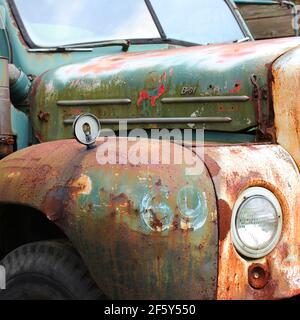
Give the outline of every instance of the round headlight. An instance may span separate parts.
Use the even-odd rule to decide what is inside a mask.
[[[233,209],[231,228],[232,235],[234,244],[237,250],[243,255],[250,258],[262,258],[271,252],[277,244],[280,238],[282,230],[282,210],[279,202],[273,193],[266,189],[258,187],[252,187],[243,192],[237,201]]]

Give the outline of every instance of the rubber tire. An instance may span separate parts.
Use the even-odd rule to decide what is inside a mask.
[[[0,290],[0,299],[5,300],[99,300],[104,299],[104,297],[94,282],[80,257],[69,242],[65,241],[46,241],[27,244],[16,249],[7,255],[0,263],[6,270],[6,290]]]

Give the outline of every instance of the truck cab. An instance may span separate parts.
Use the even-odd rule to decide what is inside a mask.
[[[300,38],[296,36],[256,41],[235,3],[230,0],[174,1],[144,0],[80,1],[71,5],[66,0],[0,0],[0,157],[0,263],[6,270],[7,287],[0,294],[3,299],[217,299],[280,299],[294,297],[300,294],[299,210],[300,204],[299,108]],[[293,2],[279,1],[278,6],[286,5],[292,12],[291,25],[295,25],[295,14]]]

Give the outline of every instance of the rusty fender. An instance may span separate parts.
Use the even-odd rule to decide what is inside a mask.
[[[141,166],[127,165],[100,165],[97,161],[97,148],[90,150],[72,140],[66,140],[38,145],[13,154],[0,162],[0,202],[19,203],[37,208],[62,229],[82,256],[93,277],[105,294],[115,299],[216,299],[217,288],[218,242],[217,208],[214,188],[209,173],[205,168],[201,176],[186,176],[185,165],[145,165]],[[193,231],[182,218],[178,208],[178,192],[185,187],[200,191],[206,204],[207,216],[201,227]],[[141,209],[147,199],[154,202],[144,216]],[[161,153],[159,142],[151,141],[151,147]],[[173,143],[174,150],[183,148]],[[119,160],[125,155],[119,153]]]
[[[298,47],[290,51],[279,58],[272,66],[272,91],[274,107],[276,134],[277,142],[287,150],[295,160],[299,168],[300,165],[300,105],[300,48]]]
[[[277,145],[252,145],[250,146],[240,146],[206,147],[205,152],[205,161],[213,178],[218,200],[219,220],[219,248],[218,299],[277,299],[291,297],[300,293],[300,217],[298,213],[300,206],[300,188],[299,171],[291,157],[283,148]],[[237,253],[233,245],[230,228],[232,209],[239,195],[246,189],[253,186],[259,186],[264,187],[272,191],[280,201],[283,212],[283,231],[279,244],[268,256],[259,260],[246,260]],[[254,275],[255,270],[262,270],[263,276],[258,282]]]
[[[300,182],[298,170],[289,154],[279,145],[206,146],[204,158],[207,169],[199,176],[186,176],[185,165],[100,165],[97,161],[97,149],[87,150],[74,141],[67,140],[35,146],[9,156],[0,162],[0,202],[19,203],[37,208],[64,231],[79,251],[99,286],[109,297],[117,299],[274,299],[290,297],[300,293],[300,254],[299,215],[295,214],[299,208]],[[261,186],[271,190],[279,198],[283,211],[283,231],[279,244],[268,256],[259,260],[248,260],[237,254],[231,239],[230,226],[232,209],[239,195],[250,186]],[[178,192],[185,187],[192,187],[201,191],[205,198],[208,214],[205,223],[198,229],[188,228],[182,219],[178,206]],[[154,214],[142,217],[141,210],[143,201],[148,194],[169,208],[169,220]],[[256,270],[263,270],[265,278],[257,280],[254,276]],[[160,152],[160,143],[150,142]],[[182,147],[174,145],[174,149]]]

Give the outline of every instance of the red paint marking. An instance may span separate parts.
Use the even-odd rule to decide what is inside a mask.
[[[242,85],[241,81],[237,81],[234,88],[229,91],[229,93],[233,94],[238,93],[241,91],[241,83]]]
[[[154,107],[155,107],[156,103],[156,100],[160,98],[165,92],[165,86],[163,84],[159,87],[158,92],[159,93],[155,96],[151,97],[151,106]]]
[[[82,113],[82,110],[80,109],[73,109],[71,113],[74,115],[78,115]]]
[[[140,107],[142,103],[144,100],[148,100],[150,98],[146,90],[147,89],[143,89],[140,93],[140,95],[137,102],[138,107]]]
[[[163,84],[159,87],[158,92],[159,93],[155,96],[149,96],[146,89],[143,89],[140,93],[139,97],[137,101],[137,106],[140,107],[143,101],[147,100],[151,100],[150,101],[152,107],[155,107],[156,103],[156,99],[157,101],[165,92],[165,87]]]

